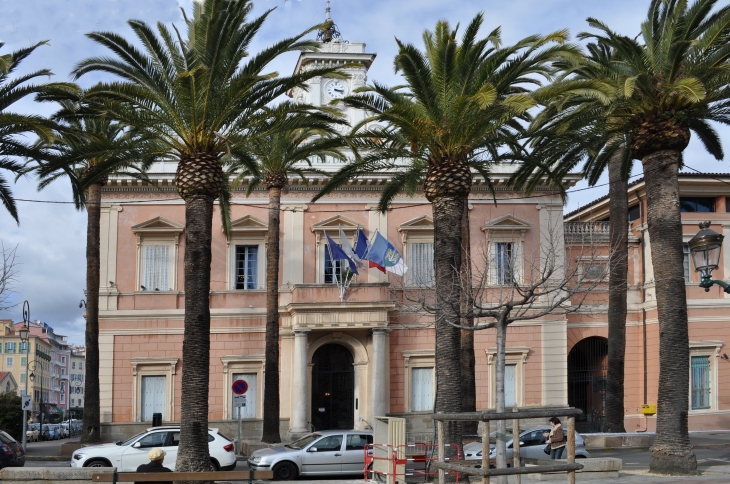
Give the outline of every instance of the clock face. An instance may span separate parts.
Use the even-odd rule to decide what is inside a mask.
[[[344,97],[348,94],[348,90],[346,84],[339,80],[331,80],[326,84],[325,88],[325,92],[328,97],[332,99],[340,99]]]

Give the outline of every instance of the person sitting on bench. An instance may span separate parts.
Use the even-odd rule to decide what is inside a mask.
[[[154,448],[147,454],[150,461],[148,464],[143,464],[138,467],[136,471],[138,473],[148,473],[171,472],[171,470],[163,466],[163,462],[166,452],[159,448]],[[144,484],[163,484],[158,482],[148,482]],[[141,482],[136,484],[142,484]]]

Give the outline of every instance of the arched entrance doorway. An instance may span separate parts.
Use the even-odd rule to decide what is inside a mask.
[[[312,383],[311,422],[314,430],[347,429],[354,429],[354,377],[353,356],[347,348],[338,344],[326,344],[317,349],[312,358]]]
[[[581,409],[584,413],[576,420],[576,431],[581,432],[601,432],[605,418],[606,385],[607,373],[607,352],[608,348],[607,339],[602,337],[589,337],[578,342],[571,350],[568,356],[568,402],[570,406]]]

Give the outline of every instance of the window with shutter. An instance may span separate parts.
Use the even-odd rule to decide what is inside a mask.
[[[505,407],[513,407],[517,405],[516,396],[516,365],[505,365],[505,377],[504,381],[505,393]]]
[[[411,402],[411,411],[429,411],[433,409],[433,368],[413,368],[411,375],[411,389],[412,393]]]
[[[433,260],[434,256],[434,242],[415,242],[408,245],[408,270],[410,284],[417,286],[432,286],[434,282]]]
[[[253,373],[240,373],[238,374],[233,374],[232,378],[234,382],[238,380],[244,380],[248,385],[248,389],[245,394],[247,398],[246,407],[233,407],[232,412],[232,419],[238,419],[239,413],[241,411],[241,418],[256,418],[257,374]],[[232,390],[231,392],[231,399],[232,397]]]
[[[141,405],[142,409],[141,422],[151,421],[154,413],[161,413],[163,419],[166,419],[165,411],[166,391],[166,383],[165,376],[143,376],[141,383],[142,398]]]
[[[691,407],[693,410],[700,409],[707,409],[711,407],[710,396],[710,358],[707,356],[691,356]]]
[[[249,290],[258,289],[258,255],[259,245],[237,245],[235,249],[235,289]]]
[[[324,284],[333,284],[337,283],[337,278],[340,278],[342,275],[342,264],[347,261],[339,260],[332,261],[330,250],[325,243],[324,247]],[[339,246],[341,245],[337,244]]]
[[[142,285],[145,286],[143,290],[152,291],[158,290],[163,291],[167,291],[171,289],[169,278],[169,261],[170,247],[166,245],[146,245],[144,248],[144,256]]]
[[[683,262],[684,278],[685,282],[691,282],[690,256],[690,252],[688,244],[683,244]]]

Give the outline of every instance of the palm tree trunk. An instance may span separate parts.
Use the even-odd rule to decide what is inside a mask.
[[[86,360],[86,370],[85,397],[82,432],[79,440],[84,443],[96,443],[101,441],[100,430],[100,399],[99,376],[99,325],[98,321],[99,311],[100,261],[100,210],[102,185],[94,182],[87,190],[86,196],[87,224],[87,236],[86,257],[87,261],[86,276],[86,327],[85,332]]]
[[[660,337],[659,378],[656,439],[650,450],[650,471],[656,473],[689,475],[697,473],[697,463],[688,435],[689,361],[688,323],[685,284],[683,271],[682,228],[679,202],[678,165],[680,151],[664,150],[647,155],[642,160],[646,180],[648,228],[651,246],[651,255],[653,263]]]
[[[495,396],[496,412],[505,412],[505,370],[506,334],[507,328],[506,319],[503,315],[497,322],[496,328],[497,332],[496,375],[496,391]],[[507,468],[506,449],[506,420],[497,420],[497,437],[495,442],[496,452],[496,468]],[[500,484],[507,484],[507,476],[498,476],[497,481]],[[519,436],[519,432],[513,429],[514,435]]]
[[[185,306],[181,403],[181,432],[176,469],[182,472],[203,472],[211,469],[208,444],[208,399],[210,356],[210,312],[209,303],[211,260],[212,224],[214,198],[208,195],[198,194],[185,197],[186,217],[184,267]]]
[[[268,443],[281,443],[280,433],[279,358],[279,321],[278,304],[280,239],[280,209],[281,187],[270,187],[269,193],[268,243],[267,252],[267,298],[265,372],[264,395],[263,429],[262,440]]]
[[[461,353],[460,358],[461,370],[462,412],[476,412],[475,355],[474,350],[474,330],[461,330]],[[468,197],[464,202],[461,225],[462,239],[462,279],[463,283],[461,311],[462,315],[470,313],[473,305],[472,296],[472,278],[470,248],[470,227],[468,203]],[[464,435],[476,435],[478,431],[478,422],[463,422],[463,429]],[[461,317],[461,325],[467,327],[474,327],[474,317]]]
[[[608,315],[608,359],[606,405],[606,420],[603,432],[625,432],[624,419],[624,372],[626,336],[628,250],[628,179],[622,176],[623,153],[617,153],[609,160],[608,167],[609,176],[610,224],[609,300]]]
[[[461,330],[454,326],[460,323],[459,309],[461,302],[461,269],[462,241],[461,226],[462,214],[465,205],[462,197],[437,197],[432,203],[434,226],[434,253],[435,289],[438,299],[436,315],[435,361],[436,367],[436,392],[435,411],[445,413],[457,413],[462,411],[461,377]],[[453,422],[444,422],[444,439],[447,444],[460,444],[460,424]]]

